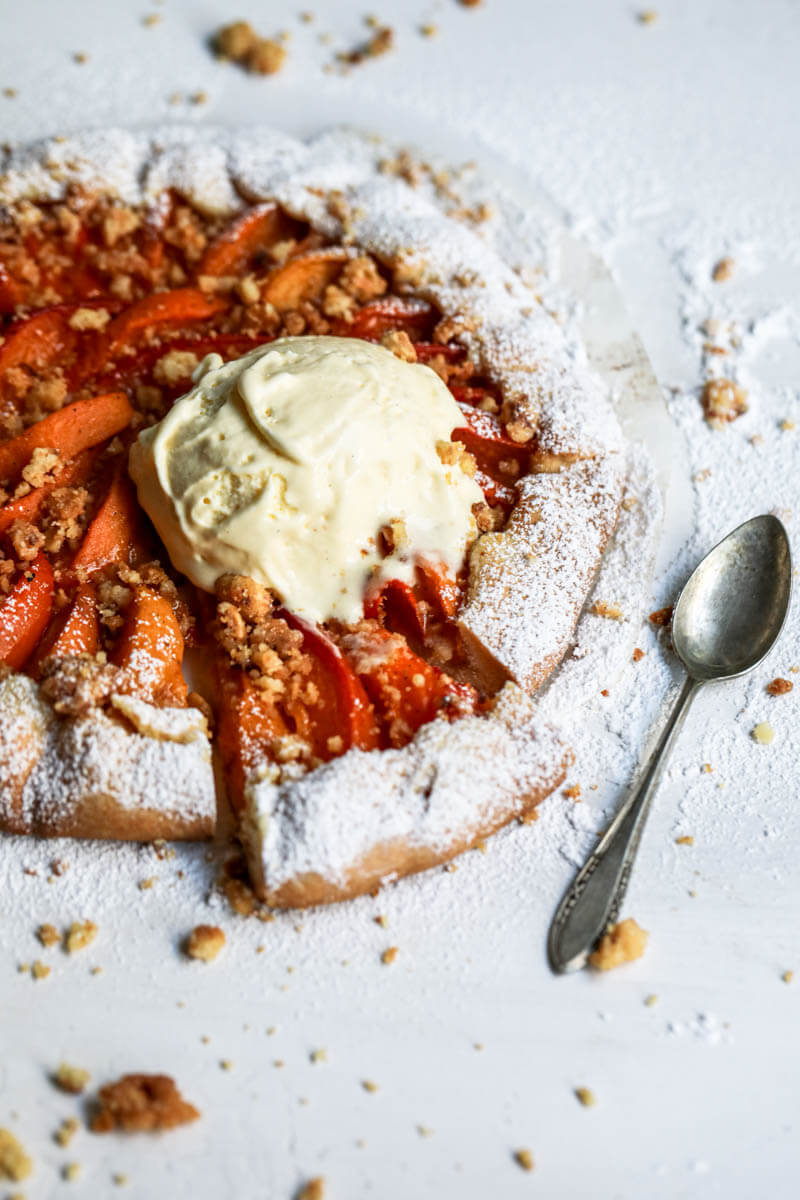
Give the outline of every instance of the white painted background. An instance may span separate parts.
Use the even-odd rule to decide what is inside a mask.
[[[660,799],[626,906],[652,934],[646,958],[611,976],[552,979],[542,957],[547,921],[573,867],[554,847],[567,802],[556,797],[538,825],[510,832],[448,874],[435,873],[344,908],[261,924],[233,921],[201,904],[212,873],[200,850],[161,864],[147,850],[60,847],[72,866],[65,877],[47,886],[43,848],[19,841],[0,843],[0,1123],[17,1130],[38,1161],[25,1196],[233,1197],[284,1200],[310,1175],[325,1174],[330,1200],[519,1197],[577,1198],[794,1197],[800,1159],[800,923],[797,695],[767,702],[763,683],[800,661],[796,618],[772,670],[699,699]],[[661,0],[656,24],[642,28],[631,4],[610,0],[490,0],[469,12],[450,0],[381,5],[375,11],[397,29],[398,51],[345,77],[321,70],[334,52],[363,36],[361,3],[305,0],[317,21],[301,26],[295,4],[56,1],[0,2],[0,87],[17,87],[16,99],[0,98],[2,136],[25,138],[98,124],[164,121],[268,122],[301,134],[344,119],[480,159],[487,147],[549,190],[582,233],[606,254],[663,384],[692,389],[701,375],[683,317],[698,317],[712,258],[730,250],[744,266],[728,292],[744,321],[775,311],[775,334],[749,361],[752,413],[714,440],[697,419],[693,395],[675,401],[693,470],[710,465],[713,476],[695,495],[698,535],[681,560],[654,586],[653,605],[664,603],[692,560],[727,528],[762,508],[800,511],[799,450],[776,422],[799,415],[798,394],[800,7],[791,0]],[[167,1070],[204,1112],[202,1123],[158,1140],[79,1136],[66,1154],[51,1143],[52,1130],[77,1107],[48,1086],[45,1072],[63,1058],[91,1068],[96,1083],[127,1070]],[[645,630],[648,677],[630,670],[611,699],[610,733],[580,750],[575,780],[599,783],[591,821],[626,787],[635,752],[673,670]],[[292,30],[289,65],[276,79],[255,80],[211,60],[202,41],[222,20],[248,16],[264,33]],[[101,926],[96,946],[75,959],[41,952],[31,934],[41,919],[65,923],[85,915]],[[207,969],[176,954],[179,935],[202,919],[223,920],[230,935],[225,957]],[[15,966],[38,955],[54,965],[51,978],[36,984]],[[767,716],[778,734],[770,749],[751,744],[747,731]],[[526,1176],[509,1157],[521,1145],[533,1149],[537,1171]],[[209,94],[205,106],[169,105],[171,92]],[[596,1091],[597,1107],[582,1110],[571,1091],[582,1084]],[[67,1159],[82,1163],[81,1180],[62,1184],[57,1174]],[[400,947],[396,964],[382,968],[378,954],[389,943]],[[439,37],[426,42],[415,30],[425,20],[439,24]],[[156,29],[140,23],[150,10],[164,14]],[[694,848],[675,847],[679,833],[694,833]],[[111,1185],[112,1170],[128,1174],[126,1190]],[[308,1061],[317,1047],[327,1047],[327,1063]],[[136,881],[159,876],[147,893]]]

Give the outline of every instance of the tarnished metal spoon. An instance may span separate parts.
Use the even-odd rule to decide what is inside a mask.
[[[675,607],[672,622],[672,643],[687,672],[687,679],[636,789],[624,804],[564,896],[551,923],[548,940],[548,956],[552,970],[561,974],[584,966],[591,949],[610,924],[617,920],[645,823],[668,754],[698,689],[705,683],[733,678],[749,672],[766,656],[782,630],[791,596],[791,558],[788,538],[781,521],[768,513],[743,523],[708,553],[688,580]]]

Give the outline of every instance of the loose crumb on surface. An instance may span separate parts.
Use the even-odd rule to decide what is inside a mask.
[[[689,835],[682,835],[675,838],[675,842],[677,845],[694,846],[694,840],[693,836]]]
[[[309,1180],[298,1194],[297,1200],[324,1200],[325,1190],[325,1184],[324,1177],[319,1176]]]
[[[646,996],[644,1002],[645,1006],[651,1007],[658,1003],[658,998],[657,994],[651,993]]]
[[[777,677],[766,685],[766,690],[770,695],[777,696],[787,694],[793,690],[793,682],[781,677]]]
[[[98,926],[93,922],[89,920],[82,922],[73,922],[64,935],[64,949],[70,954],[85,948],[94,941],[98,931]]]
[[[0,1178],[17,1182],[29,1177],[33,1169],[33,1163],[21,1143],[11,1131],[0,1127]]]
[[[530,1149],[524,1148],[515,1150],[512,1157],[519,1167],[526,1171],[532,1171],[535,1165],[532,1153]]]
[[[637,19],[640,24],[646,26],[655,23],[658,19],[659,15],[656,9],[646,9],[640,11],[637,15]]]
[[[226,940],[224,932],[219,926],[198,925],[191,932],[186,940],[184,949],[187,956],[191,958],[207,962],[214,961],[224,946]]]
[[[378,1085],[374,1081],[368,1080],[362,1080],[362,1088],[369,1093],[375,1093],[379,1090]]]
[[[733,258],[729,256],[725,256],[717,261],[712,270],[712,280],[715,282],[723,282],[729,280],[734,273],[735,266],[735,262]]]
[[[31,964],[31,974],[34,979],[38,980],[47,978],[51,972],[51,968],[37,959]]]
[[[79,1163],[75,1162],[64,1164],[61,1171],[62,1177],[65,1181],[74,1181],[79,1177],[81,1168]]]
[[[223,60],[236,63],[251,73],[269,75],[277,73],[282,67],[286,57],[286,49],[278,40],[260,37],[247,21],[236,21],[219,29],[213,39],[213,44],[218,57]]]
[[[669,625],[672,619],[674,606],[668,605],[663,608],[650,613],[648,619],[651,624],[657,627],[665,627]]]
[[[563,789],[563,795],[567,798],[575,800],[576,802],[580,800],[581,796],[581,789],[580,784],[576,784]]]
[[[112,1174],[112,1181],[115,1186],[125,1186],[128,1182],[128,1177],[126,1174],[117,1172],[117,1173]]]
[[[788,984],[792,982],[794,978],[794,971],[790,969],[784,971],[781,976],[782,981]]]
[[[79,1094],[83,1092],[90,1079],[89,1071],[62,1061],[52,1076],[52,1082],[61,1090],[69,1094]]]
[[[61,937],[57,929],[54,925],[48,923],[44,923],[37,928],[36,935],[42,946],[47,947],[60,943]]]
[[[714,427],[721,428],[727,423],[732,422],[748,411],[747,394],[744,388],[727,379],[714,379],[706,381],[702,389],[700,399],[707,422]]]
[[[616,604],[608,604],[597,600],[590,608],[590,612],[596,615],[609,619],[620,621],[624,619],[621,609]]]
[[[574,1093],[580,1104],[586,1107],[594,1106],[596,1102],[596,1098],[594,1093],[589,1087],[581,1086],[574,1089]]]
[[[774,740],[775,736],[775,732],[770,723],[765,721],[757,724],[751,731],[751,736],[753,740],[759,744],[766,745],[771,744]]]
[[[201,1115],[198,1109],[183,1099],[172,1078],[162,1075],[130,1074],[102,1087],[99,1092],[98,1109],[91,1121],[90,1128],[94,1133],[105,1133],[116,1129],[126,1132],[147,1132],[165,1130],[193,1121]]]
[[[628,918],[613,926],[604,934],[596,948],[589,957],[589,964],[596,969],[601,970],[613,969],[627,962],[640,958],[643,954],[647,943],[648,932],[640,928],[634,918]]]
[[[309,1058],[312,1063],[327,1062],[327,1050],[324,1048],[319,1048],[310,1052]]]
[[[386,965],[388,965],[394,962],[398,953],[398,947],[392,946],[383,951],[381,955],[381,962]]]
[[[70,1117],[63,1120],[53,1136],[56,1143],[63,1147],[68,1147],[79,1127],[79,1122],[75,1117]]]
[[[637,647],[633,649],[632,658],[635,663],[639,663],[645,656],[645,652],[641,648]]]
[[[394,30],[387,26],[378,26],[367,42],[350,51],[341,53],[337,56],[340,62],[347,65],[357,65],[369,59],[377,57],[390,51],[394,45]]]

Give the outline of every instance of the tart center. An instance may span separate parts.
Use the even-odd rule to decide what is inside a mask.
[[[212,359],[191,391],[177,401],[163,421],[143,432],[130,451],[130,471],[143,504],[177,568],[200,587],[211,592],[220,575],[243,574],[269,587],[288,609],[315,622],[360,620],[367,586],[393,577],[412,583],[416,564],[423,559],[439,562],[454,576],[477,529],[472,509],[485,499],[450,434],[464,421],[452,394],[434,371],[423,365],[402,361],[385,348],[352,338],[310,337],[282,338],[224,365]]]

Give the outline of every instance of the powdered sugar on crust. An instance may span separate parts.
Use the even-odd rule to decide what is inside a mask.
[[[620,500],[620,474],[618,464],[609,457],[574,463],[557,473],[527,476],[518,483],[519,501],[502,533],[486,534],[474,544],[470,558],[470,581],[466,602],[460,613],[460,625],[528,690],[535,690],[563,657],[610,531],[615,526]]]
[[[116,698],[135,721],[135,728],[98,710],[86,717],[61,719],[39,695],[38,685],[23,675],[9,675],[0,685],[0,767],[0,824],[11,832],[82,836],[110,836],[143,840],[157,837],[208,836],[213,831],[216,814],[214,779],[204,717],[196,709],[158,709],[125,696]]]
[[[245,832],[257,872],[255,882],[262,894],[277,903],[309,904],[351,893],[355,875],[359,890],[386,875],[385,865],[398,857],[419,867],[450,856],[531,807],[562,780],[568,756],[556,730],[537,719],[532,702],[514,684],[507,684],[488,718],[468,717],[451,724],[441,717],[421,729],[412,743],[401,750],[353,751],[296,780],[253,776],[248,786],[248,815]]]

